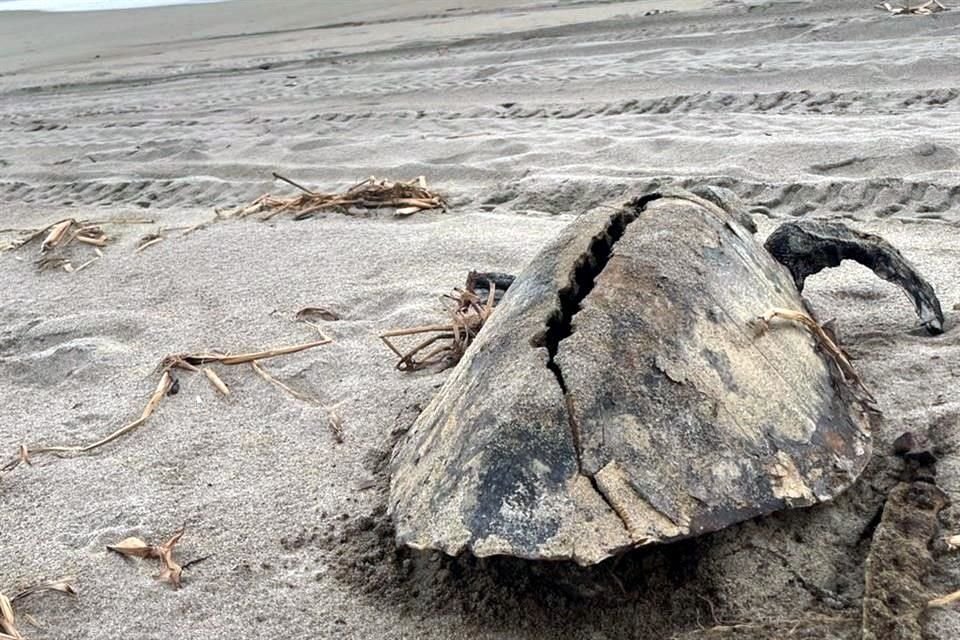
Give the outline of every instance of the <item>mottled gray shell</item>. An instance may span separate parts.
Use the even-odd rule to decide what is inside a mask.
[[[871,454],[868,421],[862,405],[848,397],[836,380],[833,367],[803,328],[781,324],[759,335],[752,321],[775,307],[806,311],[791,277],[726,210],[696,196],[654,194],[618,207],[603,207],[584,215],[565,230],[521,273],[448,380],[394,451],[389,505],[399,544],[457,554],[467,550],[479,556],[503,555],[593,564],[630,547],[694,536],[784,508],[809,505],[835,497],[855,480]]]

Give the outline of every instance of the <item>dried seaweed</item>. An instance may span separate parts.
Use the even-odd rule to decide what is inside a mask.
[[[273,177],[291,185],[302,191],[300,195],[285,197],[264,194],[249,204],[235,209],[216,211],[224,217],[244,217],[259,214],[261,220],[268,220],[281,213],[291,214],[294,219],[302,220],[322,211],[334,211],[350,214],[365,214],[373,210],[389,208],[394,210],[395,215],[404,216],[420,211],[446,208],[445,200],[427,187],[426,179],[422,176],[409,181],[392,181],[371,177],[339,193],[323,193],[314,191],[274,172]]]

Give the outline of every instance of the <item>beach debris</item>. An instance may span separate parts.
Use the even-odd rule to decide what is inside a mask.
[[[601,206],[578,217],[520,273],[431,403],[398,442],[393,452],[388,505],[399,545],[457,555],[467,551],[478,557],[505,555],[535,560],[568,560],[590,566],[634,547],[698,536],[755,517],[830,500],[854,483],[871,456],[870,407],[846,387],[837,346],[831,355],[791,276],[727,208],[686,192],[669,190],[633,197],[616,206]],[[773,309],[803,326],[755,334],[745,330],[758,315]],[[434,330],[450,336],[449,323]]]
[[[236,354],[224,353],[214,350],[192,353],[171,354],[162,359],[161,366],[164,370],[179,368],[194,372],[199,371],[198,366],[215,362],[226,365],[238,365],[295,353],[332,343],[332,339],[323,334],[322,340],[287,346],[277,347],[260,351]]]
[[[913,432],[908,431],[903,433],[895,439],[892,445],[894,454],[902,458],[906,461],[920,465],[932,465],[936,463],[937,459],[933,446],[926,436]]]
[[[497,282],[508,287],[513,278],[505,274],[470,272],[464,289],[455,288],[453,294],[444,294],[441,299],[449,319],[446,323],[424,325],[387,331],[379,335],[384,344],[399,357],[396,368],[402,371],[412,372],[437,364],[442,370],[458,363],[494,310],[497,298]],[[428,335],[409,350],[401,351],[392,339],[400,337]],[[429,348],[425,354],[418,355]]]
[[[960,534],[956,534],[944,538],[944,541],[950,551],[957,551],[960,547]]]
[[[142,237],[138,242],[134,252],[139,253],[152,246],[164,240],[166,238],[160,233],[151,233]]]
[[[78,595],[73,585],[76,579],[72,576],[68,576],[38,584],[24,589],[9,598],[0,590],[0,640],[25,640],[18,628],[15,606],[17,602],[29,596],[45,592],[57,592],[72,596]],[[25,615],[24,619],[30,621]]]
[[[816,640],[859,637],[860,625],[859,619],[850,615],[829,616],[807,613],[800,618],[762,622],[743,622],[731,623],[721,622],[713,626],[687,632],[672,636],[671,640],[762,640],[775,639]]]
[[[321,307],[304,307],[295,314],[295,320],[303,323],[316,329],[322,336],[324,335],[322,327],[318,323],[318,321],[324,321],[331,322],[340,320],[340,315],[331,310]]]
[[[66,218],[41,228],[27,229],[0,229],[0,235],[13,234],[14,238],[0,245],[0,252],[15,250],[38,242],[41,256],[35,263],[40,271],[61,270],[70,273],[80,272],[104,256],[102,250],[111,240],[103,228],[108,225],[151,224],[154,220],[138,218],[122,218],[97,221],[88,221]],[[86,259],[76,267],[73,263],[79,257],[72,249],[79,245],[92,248],[94,257]]]
[[[944,318],[939,301],[932,286],[900,252],[883,238],[852,229],[843,224],[813,220],[802,220],[783,223],[769,237],[763,246],[790,271],[797,289],[802,293],[806,278],[826,268],[839,266],[843,260],[849,259],[868,267],[879,277],[900,287],[912,301],[921,323],[928,333],[935,335],[943,332]]]
[[[344,436],[342,420],[339,415],[335,410],[331,410],[328,415],[328,425],[332,435],[336,443],[341,444],[344,442]]]
[[[438,194],[428,188],[425,176],[420,176],[410,181],[393,181],[371,177],[339,193],[324,193],[315,191],[277,173],[273,173],[273,177],[302,191],[301,195],[284,197],[264,194],[248,205],[233,209],[217,209],[217,214],[225,218],[242,217],[259,214],[261,220],[268,220],[282,213],[291,214],[294,220],[302,220],[322,211],[336,211],[352,215],[365,215],[374,210],[392,208],[396,216],[403,217],[421,211],[436,209],[446,210],[445,200]]]
[[[788,309],[773,309],[763,316],[756,319],[753,323],[760,333],[768,331],[774,319],[779,318],[799,325],[807,329],[827,355],[833,360],[844,382],[856,388],[869,402],[874,403],[876,400],[852,365],[847,354],[821,324],[817,322],[805,312]]]
[[[169,355],[163,358],[157,368],[160,374],[160,378],[139,418],[116,430],[107,436],[92,443],[69,446],[43,446],[31,447],[20,445],[16,454],[0,471],[8,472],[23,464],[30,465],[34,456],[50,454],[60,457],[88,453],[114,441],[143,425],[154,413],[165,396],[176,394],[180,387],[179,380],[174,377],[173,370],[180,369],[195,372],[202,372],[218,392],[228,397],[231,391],[214,370],[203,365],[214,363],[228,365],[251,364],[256,372],[293,395],[303,399],[307,398],[271,376],[259,366],[259,361],[284,355],[292,354],[331,343],[332,339],[323,334],[323,339],[295,345],[278,347],[260,351],[236,354],[222,353],[213,350],[195,353],[182,353]]]
[[[106,545],[108,549],[126,557],[145,558],[154,558],[159,560],[161,565],[161,571],[157,578],[161,582],[168,583],[175,589],[180,588],[183,569],[176,561],[173,556],[174,547],[185,533],[185,527],[179,527],[163,544],[151,545],[138,537],[129,537],[114,545]]]
[[[1,469],[6,472],[12,470],[22,463],[30,464],[33,457],[45,454],[60,456],[88,453],[114,441],[146,423],[156,410],[164,396],[168,393],[173,382],[170,372],[164,371],[154,391],[150,397],[140,416],[135,420],[119,428],[107,436],[92,443],[72,446],[48,446],[28,447],[24,445],[20,445],[17,456]]]
[[[937,0],[929,0],[921,4],[915,5],[908,3],[891,4],[890,2],[885,2],[875,5],[876,8],[883,9],[895,16],[900,15],[928,15],[947,10],[947,7]]]
[[[230,390],[215,371],[208,367],[203,367],[202,370],[204,374],[208,379],[217,391],[219,391],[222,395],[227,396],[231,394]]]
[[[960,601],[960,590],[930,600],[926,605],[931,608],[937,608],[946,607],[956,602]]]
[[[100,249],[108,244],[108,237],[99,225],[94,224],[69,218],[53,224],[36,235],[31,235],[25,238],[24,244],[43,236],[40,246],[41,257],[36,263],[40,271],[62,269],[70,274],[83,270],[102,256]],[[87,259],[78,267],[74,267],[72,259],[65,255],[65,249],[75,243],[92,246],[96,255],[91,259]]]
[[[295,318],[297,321],[304,322],[309,324],[317,320],[330,321],[337,321],[341,319],[338,313],[323,307],[304,307],[296,313]]]
[[[252,368],[261,378],[274,385],[286,393],[299,400],[312,404],[319,404],[317,399],[293,388],[278,379],[271,374],[256,361],[252,361],[250,364]]]

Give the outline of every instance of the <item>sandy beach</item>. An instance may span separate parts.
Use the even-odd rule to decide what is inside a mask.
[[[17,606],[26,639],[204,638],[585,638],[861,638],[866,562],[885,503],[903,473],[891,443],[906,430],[929,436],[938,451],[937,486],[960,501],[960,10],[894,18],[871,2],[695,0],[285,1],[237,0],[225,3],[80,13],[0,12],[0,244],[64,218],[98,221],[110,238],[105,247],[71,247],[72,271],[38,269],[38,243],[0,253],[0,462],[15,457],[18,447],[91,443],[138,417],[158,382],[157,365],[166,355],[215,349],[237,353],[318,340],[318,330],[293,318],[303,307],[325,307],[340,318],[318,323],[332,343],[263,362],[267,372],[308,399],[295,398],[245,365],[215,368],[232,393],[223,397],[201,373],[178,373],[179,387],[140,428],[86,456],[41,456],[0,476],[0,592],[9,593],[47,579],[76,575],[79,598],[37,595]],[[794,217],[837,219],[890,240],[934,284],[947,318],[943,335],[926,336],[902,292],[857,264],[811,277],[804,294],[820,320],[835,319],[839,337],[877,401],[873,459],[856,485],[831,503],[753,520],[704,537],[633,553],[591,569],[396,551],[385,510],[388,454],[450,372],[400,373],[379,332],[444,320],[439,296],[462,284],[470,269],[517,272],[574,217],[631,189],[706,183],[730,188],[746,203],[763,236]],[[450,207],[406,216],[326,213],[303,220],[216,219],[214,209],[240,206],[265,193],[296,195],[272,171],[324,191],[338,191],[369,176],[407,180],[423,175]],[[158,581],[156,561],[124,559],[105,548],[131,535],[158,542],[185,525],[177,556],[187,567],[179,591]],[[960,607],[905,608],[901,638],[949,640],[960,636]],[[960,590],[960,557],[933,541],[915,602]],[[948,505],[940,514],[937,537],[960,533],[960,511]],[[140,252],[137,245],[150,233],[165,238]]]

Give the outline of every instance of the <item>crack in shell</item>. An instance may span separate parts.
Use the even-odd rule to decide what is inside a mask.
[[[546,331],[534,341],[533,346],[546,348],[548,352],[547,368],[553,373],[564,396],[566,410],[575,452],[578,472],[590,482],[594,490],[621,521],[629,533],[631,528],[619,509],[602,489],[593,474],[585,473],[583,469],[579,426],[576,419],[572,397],[569,393],[561,368],[556,359],[561,342],[574,333],[573,320],[580,310],[583,300],[589,295],[613,254],[614,245],[622,238],[630,224],[636,221],[648,203],[660,198],[661,194],[656,193],[633,200],[626,206],[612,214],[602,232],[593,237],[587,249],[574,264],[569,277],[568,284],[557,292],[558,308],[546,321]]]

